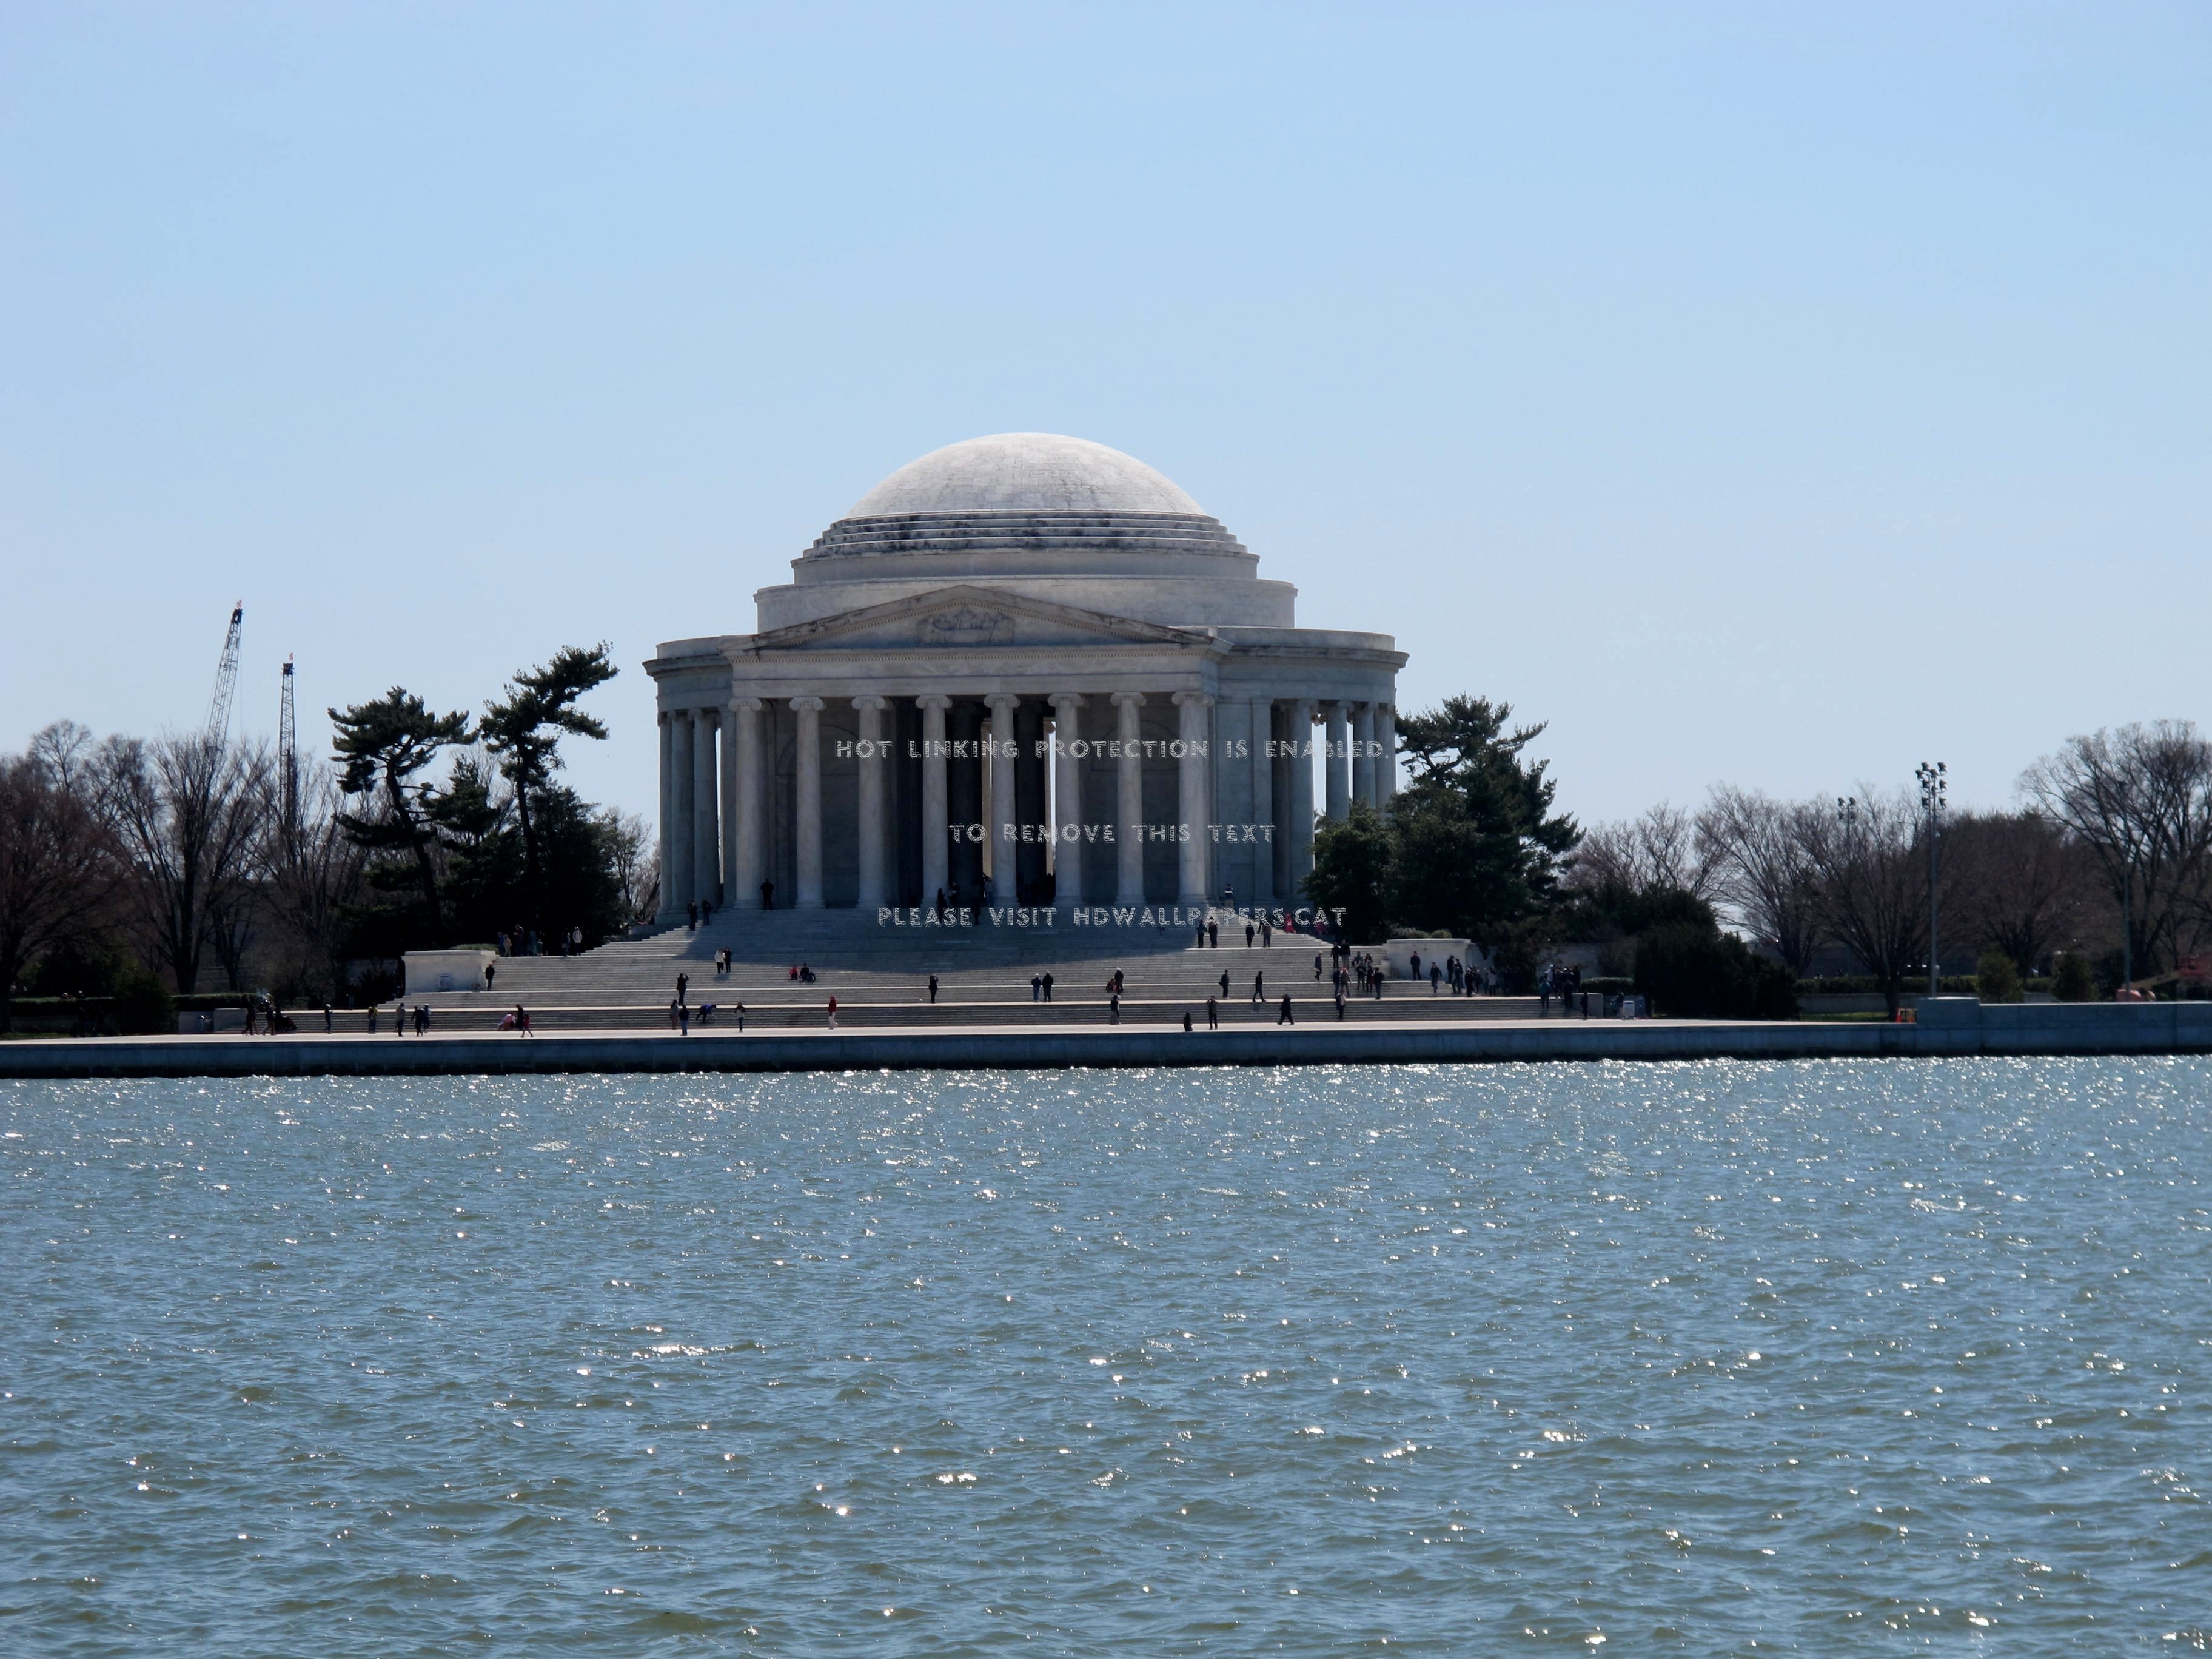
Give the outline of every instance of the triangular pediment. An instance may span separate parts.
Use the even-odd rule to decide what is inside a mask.
[[[1172,627],[1044,600],[975,584],[957,584],[756,635],[739,648],[745,654],[810,649],[917,649],[983,647],[1029,648],[1111,642],[1206,647],[1213,641],[1207,631]]]

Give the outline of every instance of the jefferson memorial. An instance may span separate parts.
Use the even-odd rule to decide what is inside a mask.
[[[1171,481],[1125,453],[1070,436],[1014,433],[960,441],[912,461],[875,486],[792,563],[793,580],[757,591],[756,632],[666,641],[645,667],[658,685],[662,921],[681,921],[695,902],[741,909],[962,906],[1294,907],[1309,870],[1316,811],[1340,819],[1354,799],[1382,805],[1395,792],[1395,676],[1407,659],[1388,635],[1296,626],[1292,586],[1260,577],[1257,557]]]

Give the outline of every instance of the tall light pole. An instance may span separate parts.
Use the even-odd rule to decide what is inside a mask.
[[[1922,763],[1916,770],[1928,830],[1929,923],[1928,994],[1932,997],[1939,994],[1940,970],[1938,947],[1938,898],[1939,838],[1948,785],[1946,763]]]

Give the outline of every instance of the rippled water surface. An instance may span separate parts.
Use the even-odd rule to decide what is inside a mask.
[[[386,1653],[1496,1653],[1547,1647],[1674,1654],[1982,1648],[2009,1655],[2199,1649],[2212,1618],[2207,1066],[2100,1060],[530,1079],[19,1085],[0,1087],[0,1650],[11,1655]]]

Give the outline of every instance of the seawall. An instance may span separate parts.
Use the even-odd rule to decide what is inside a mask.
[[[1186,1033],[1160,1027],[963,1028],[877,1031],[635,1033],[402,1036],[224,1036],[30,1040],[0,1043],[0,1079],[550,1073],[573,1073],[1108,1067],[1244,1065],[1640,1060],[2212,1053],[2212,1004],[1982,1006],[1969,998],[1940,998],[1923,1004],[1918,1024],[1573,1020],[1363,1026],[1326,1022]]]

